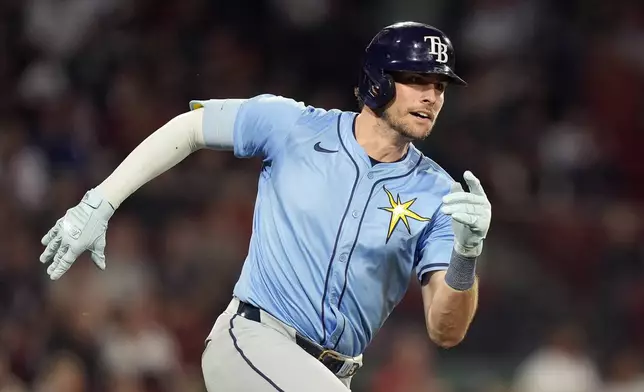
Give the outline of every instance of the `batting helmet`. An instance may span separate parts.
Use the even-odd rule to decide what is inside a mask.
[[[455,60],[453,46],[449,39],[443,32],[436,28],[425,24],[414,22],[401,22],[385,27],[375,36],[365,50],[364,62],[360,75],[358,87],[358,93],[364,104],[373,109],[378,109],[388,104],[395,97],[395,86],[392,78],[386,71],[408,72],[443,75],[452,83],[460,85],[467,85],[465,81],[455,74],[454,69]]]

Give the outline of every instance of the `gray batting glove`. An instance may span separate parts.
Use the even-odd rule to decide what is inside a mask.
[[[96,189],[91,189],[84,196],[80,203],[66,212],[40,241],[46,246],[39,259],[43,263],[53,261],[46,271],[51,280],[57,280],[67,271],[78,257],[87,249],[91,254],[91,258],[98,268],[105,270],[105,259],[106,233],[108,222],[115,210],[108,201],[104,199]]]
[[[443,213],[452,217],[452,223],[455,236],[455,243],[454,248],[457,253],[467,257],[478,257],[482,252],[483,246],[483,242],[487,235],[491,221],[491,205],[478,178],[477,179],[471,171],[465,171],[464,178],[471,192],[465,192],[460,184],[456,182],[452,185],[451,193],[443,197],[443,203],[441,210]]]

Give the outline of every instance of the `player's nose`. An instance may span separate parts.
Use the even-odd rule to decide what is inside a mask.
[[[437,101],[440,94],[440,90],[439,92],[438,89],[434,88],[433,85],[428,85],[427,88],[423,89],[422,93],[421,100],[423,103],[432,105]]]

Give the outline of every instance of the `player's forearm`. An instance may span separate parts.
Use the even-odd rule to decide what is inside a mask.
[[[435,291],[433,299],[427,315],[427,329],[432,341],[445,348],[452,347],[460,343],[464,338],[476,311],[478,300],[478,280],[475,280],[474,285],[469,289],[464,291],[456,290],[448,285],[444,279],[438,279],[438,286]]]
[[[116,208],[129,196],[145,184],[176,165],[193,152],[204,147],[204,141],[202,129],[203,110],[196,110],[179,115],[174,118],[153,133],[134,149],[112,174],[97,187],[103,197],[107,200]]]

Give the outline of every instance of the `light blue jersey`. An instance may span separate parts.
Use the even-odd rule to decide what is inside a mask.
[[[454,243],[451,218],[439,212],[442,197],[448,193],[453,180],[447,173],[413,146],[401,162],[373,164],[353,135],[357,113],[315,108],[282,97],[264,95],[245,100],[212,100],[191,102],[191,108],[204,107],[204,138],[211,148],[223,147],[219,141],[230,128],[236,157],[262,157],[264,162],[260,175],[249,252],[233,294],[243,301],[256,305],[288,324],[313,341],[346,355],[356,356],[362,353],[405,293],[412,273],[419,279],[427,272],[447,269]]]

